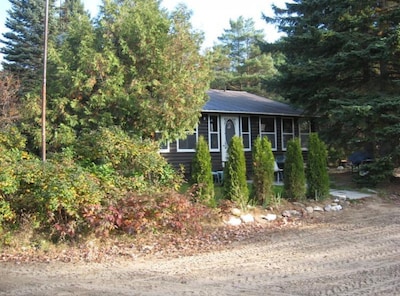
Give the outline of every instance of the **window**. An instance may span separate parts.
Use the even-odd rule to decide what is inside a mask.
[[[311,123],[310,121],[305,119],[301,119],[299,122],[299,134],[301,146],[302,150],[307,150],[308,148],[309,138],[311,131]]]
[[[180,152],[195,152],[197,141],[197,127],[193,132],[187,131],[187,135],[185,139],[179,139],[177,142],[177,151]]]
[[[294,120],[291,118],[283,118],[282,121],[282,149],[285,150],[287,149],[287,145],[288,141],[294,139]]]
[[[165,140],[166,141],[160,142],[162,136],[161,132],[156,132],[155,135],[155,140],[159,142],[159,151],[162,152],[170,152],[169,141]]]
[[[277,150],[276,139],[276,121],[274,117],[264,117],[260,118],[260,136],[263,137],[268,137],[271,143],[272,149],[273,150]]]
[[[241,117],[240,124],[241,135],[243,142],[245,152],[246,151],[250,151],[251,149],[251,144],[250,125],[250,118],[248,117]]]
[[[209,133],[208,137],[209,141],[209,148],[210,152],[218,152],[220,149],[220,144],[219,129],[220,131],[218,116],[213,115],[209,115],[211,116],[208,116],[209,122],[208,124],[209,128]]]

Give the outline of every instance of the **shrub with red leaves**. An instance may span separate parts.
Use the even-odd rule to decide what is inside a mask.
[[[202,231],[201,222],[212,217],[212,210],[201,204],[191,202],[187,196],[178,193],[174,191],[163,192],[150,195],[140,195],[133,193],[118,201],[104,206],[93,206],[86,208],[84,216],[86,220],[93,229],[97,235],[108,236],[111,231],[121,231],[130,234],[134,234],[150,232],[166,232],[171,231],[175,233],[184,234],[194,232],[198,233]]]

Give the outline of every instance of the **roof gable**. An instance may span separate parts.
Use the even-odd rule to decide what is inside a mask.
[[[243,91],[209,90],[207,93],[209,97],[208,101],[204,106],[202,110],[203,112],[218,113],[238,113],[253,114],[293,116],[301,116],[303,112],[302,110],[296,109],[289,105],[259,96]]]

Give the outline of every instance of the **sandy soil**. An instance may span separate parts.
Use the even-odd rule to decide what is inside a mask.
[[[400,295],[400,199],[394,199],[374,197],[346,208],[341,212],[325,214],[322,222],[319,217],[318,223],[306,223],[299,227],[280,230],[267,229],[254,237],[234,244],[223,250],[183,257],[158,259],[154,257],[104,263],[0,263],[0,295],[170,295]]]

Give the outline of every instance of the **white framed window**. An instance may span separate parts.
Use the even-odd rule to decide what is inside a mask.
[[[308,150],[309,137],[311,133],[311,122],[308,120],[304,119],[300,119],[299,122],[299,134],[300,142],[302,150]]]
[[[277,141],[276,122],[276,118],[274,117],[261,117],[259,121],[259,125],[260,135],[261,138],[266,137],[270,140],[271,144],[272,150],[277,150]]]
[[[219,135],[220,129],[219,117],[216,115],[209,115],[208,118],[208,128],[209,126],[208,134],[208,138],[209,148],[210,152],[219,152],[220,150],[220,139]]]
[[[282,150],[286,150],[288,141],[294,139],[295,135],[294,130],[294,119],[292,118],[282,118],[281,122],[282,138]]]
[[[244,147],[244,151],[251,151],[251,132],[250,121],[250,117],[244,116],[240,118],[240,131]]]
[[[165,153],[170,152],[170,148],[169,141],[167,140],[161,141],[162,136],[161,132],[155,132],[155,139],[159,144],[159,152]]]
[[[185,138],[177,140],[177,151],[180,152],[195,152],[198,138],[198,134],[197,127],[192,131],[187,131],[186,134],[187,134]]]

